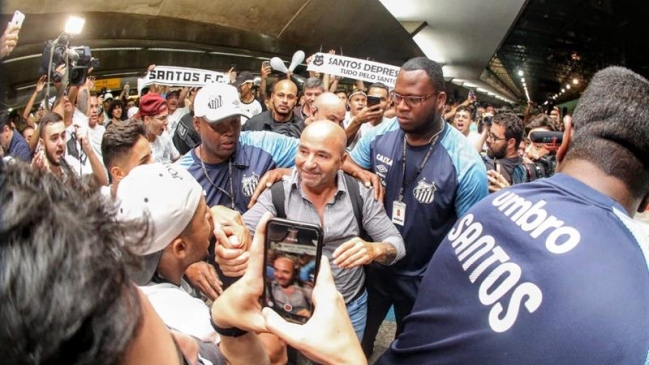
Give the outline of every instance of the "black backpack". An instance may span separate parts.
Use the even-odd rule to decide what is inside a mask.
[[[372,240],[364,229],[362,222],[362,216],[363,200],[360,194],[357,180],[350,175],[344,173],[345,182],[348,190],[348,194],[351,200],[353,211],[359,230],[359,237],[366,241],[370,242]],[[276,217],[281,218],[286,218],[285,205],[285,194],[282,180],[281,180],[274,183],[271,188],[272,202],[277,213]]]

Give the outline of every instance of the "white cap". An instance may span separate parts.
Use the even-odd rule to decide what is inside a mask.
[[[214,83],[207,85],[197,92],[194,102],[194,116],[198,117],[202,117],[211,123],[218,123],[229,117],[238,116],[242,116],[249,118],[248,114],[242,109],[237,89],[233,86],[223,83]]]
[[[104,94],[104,98],[103,100],[105,101],[110,99],[114,99],[114,96],[109,92],[108,92]]]
[[[132,118],[138,113],[139,109],[139,108],[134,106],[130,108],[129,108],[127,112],[127,116],[129,120],[130,119]]]
[[[199,183],[184,168],[172,165],[165,165],[156,163],[136,167],[120,182],[117,192],[117,198],[119,202],[118,219],[125,221],[148,219],[149,235],[149,244],[139,254],[146,255],[160,251],[167,247],[190,223],[196,212],[203,195],[203,190]]]

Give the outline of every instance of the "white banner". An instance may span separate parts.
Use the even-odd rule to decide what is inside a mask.
[[[200,69],[189,68],[169,66],[156,66],[153,70],[149,71],[145,77],[138,79],[138,95],[141,95],[142,89],[153,84],[157,84],[167,86],[176,86],[201,87],[211,83],[218,82],[229,83],[229,78],[228,74],[224,73]]]
[[[381,82],[390,87],[394,87],[400,67],[380,63],[371,61],[342,56],[325,53],[318,53],[314,55],[312,62],[308,66],[307,70],[355,79],[370,82]]]

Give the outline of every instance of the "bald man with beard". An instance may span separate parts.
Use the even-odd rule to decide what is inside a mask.
[[[347,157],[345,132],[339,125],[328,120],[319,120],[308,125],[302,133],[295,160],[295,167],[289,176],[285,176],[281,183],[284,190],[284,209],[287,219],[320,225],[326,234],[322,253],[329,258],[336,286],[343,297],[356,334],[360,340],[364,330],[367,310],[367,294],[364,287],[365,277],[363,266],[373,262],[385,265],[392,265],[405,255],[404,243],[396,228],[391,222],[380,202],[373,198],[372,191],[361,186],[360,182],[342,173],[341,166]],[[255,228],[265,211],[275,215],[279,214],[272,201],[272,189],[267,189],[260,196],[256,204],[243,215],[244,221],[249,229]],[[353,214],[349,214],[353,209],[351,194],[359,194],[362,202],[362,228]],[[363,230],[371,238],[371,242],[359,238]]]
[[[303,121],[295,115],[294,108],[297,102],[297,86],[290,80],[280,80],[274,85],[272,94],[269,100],[270,105],[269,110],[256,115],[247,121],[242,127],[242,131],[271,131],[277,133],[286,135],[290,137],[299,138],[305,126]]]

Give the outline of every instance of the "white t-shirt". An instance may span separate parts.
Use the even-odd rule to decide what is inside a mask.
[[[171,163],[179,158],[180,158],[180,154],[173,144],[172,140],[167,131],[164,131],[161,135],[156,138],[151,144],[152,154],[155,162],[166,163]]]
[[[97,124],[93,127],[88,127],[88,135],[89,141],[93,150],[101,162],[102,158],[101,145],[102,141],[106,128],[101,125]]]
[[[214,330],[210,323],[211,314],[210,309],[204,302],[199,299],[193,297],[182,288],[169,283],[152,283],[146,286],[141,286],[140,288],[148,298],[156,312],[167,326],[181,332],[195,337],[205,342],[215,343],[219,343],[220,337]]]
[[[240,105],[241,109],[242,109],[251,117],[261,113],[263,110],[261,103],[255,98],[249,103],[245,103],[242,101]],[[248,119],[244,117],[241,117],[241,123],[243,126]]]
[[[468,136],[466,136],[472,145],[475,145],[477,141],[479,141],[481,137],[481,134],[477,132],[473,131],[470,131]]]
[[[173,113],[168,116],[168,123],[169,127],[168,132],[169,130],[169,135],[174,135],[176,129],[182,117],[190,112],[189,108],[188,107],[184,107],[182,108],[177,108]]]

